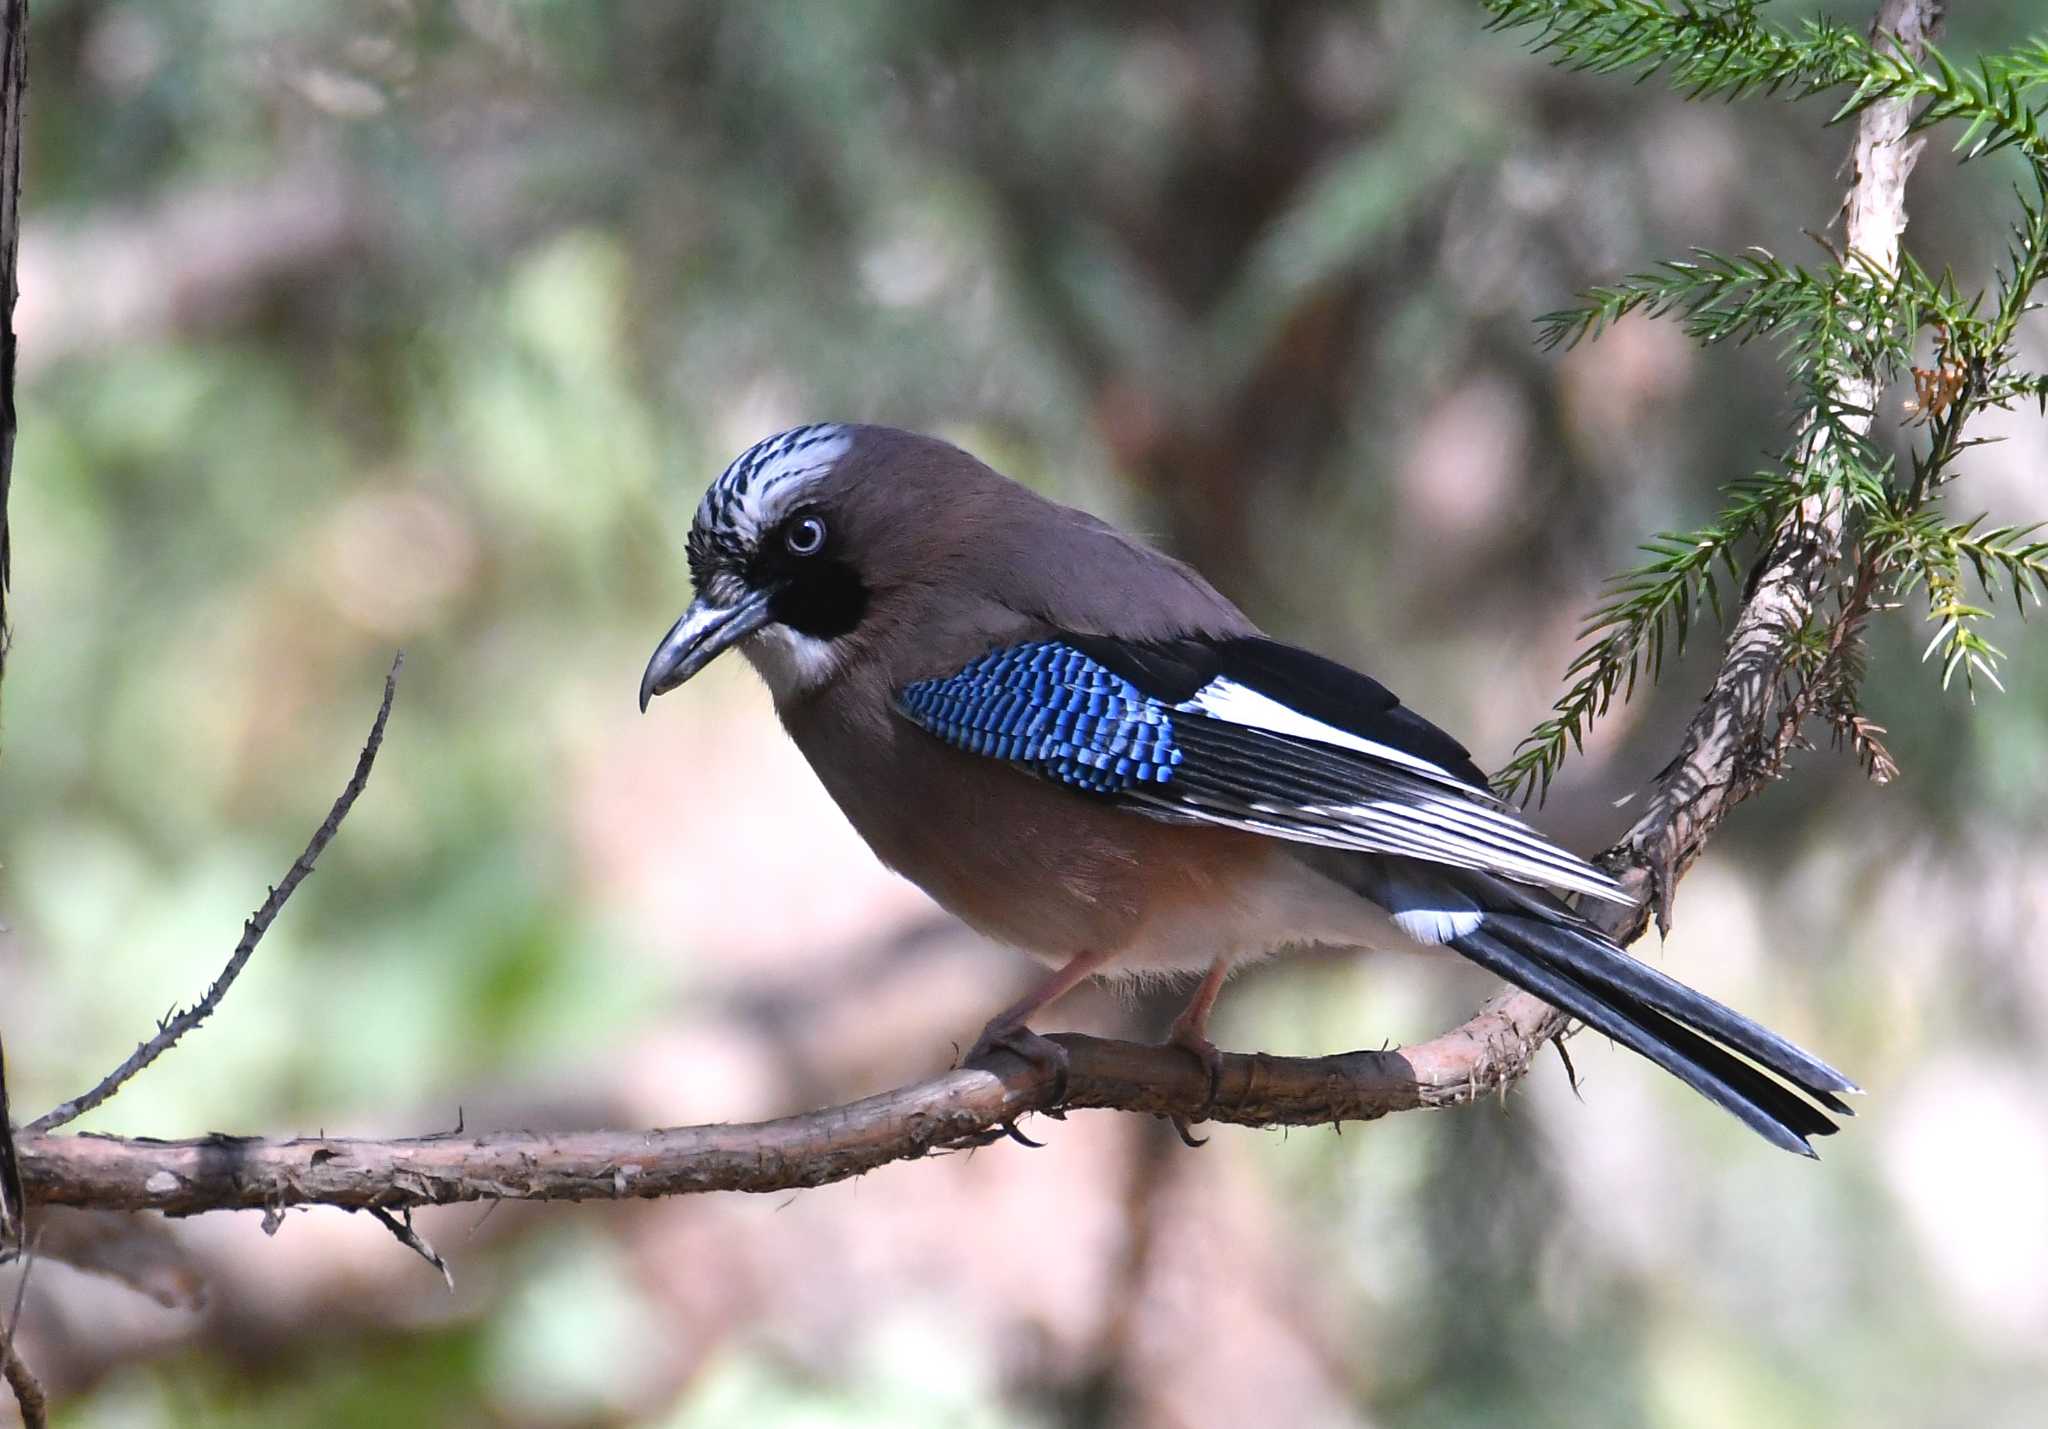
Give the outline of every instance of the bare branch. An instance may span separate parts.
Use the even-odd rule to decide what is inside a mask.
[[[308,875],[365,787],[381,743],[395,693],[396,679],[404,658],[401,651],[388,671],[381,703],[350,780],[304,850],[245,925],[243,935],[227,963],[197,1004],[164,1020],[155,1034],[90,1091],[49,1111],[27,1126],[30,1133],[46,1132],[70,1122],[113,1096],[119,1088],[148,1066],[213,1013],[290,897]]]
[[[629,1132],[442,1134],[391,1141],[315,1138],[279,1141],[215,1137],[179,1143],[85,1135],[23,1138],[24,1177],[33,1202],[188,1214],[217,1209],[273,1209],[310,1204],[387,1209],[490,1199],[599,1200],[725,1190],[765,1192],[826,1184],[894,1161],[986,1143],[1021,1116],[1046,1109],[1052,1089],[1049,1074],[1003,1052],[992,1059],[993,1070],[963,1069],[857,1102],[767,1122]],[[1227,1054],[1212,1119],[1253,1126],[1322,1124],[1462,1101],[1520,1076],[1541,1043],[1496,1003],[1445,1039],[1402,1051],[1362,1052],[1313,1059]],[[1165,1115],[1198,1115],[1206,1090],[1202,1070],[1179,1049],[1061,1033],[1070,1061],[1067,1109],[1104,1108]]]

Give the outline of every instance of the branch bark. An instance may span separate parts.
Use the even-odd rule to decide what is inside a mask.
[[[185,1214],[317,1204],[385,1212],[430,1204],[500,1198],[574,1200],[650,1197],[716,1190],[779,1191],[834,1182],[901,1159],[989,1144],[1028,1112],[1049,1110],[1050,1078],[1001,1053],[988,1070],[966,1069],[857,1102],[758,1124],[698,1126],[631,1132],[453,1134],[395,1140],[210,1138],[176,1142],[94,1136],[28,1136],[19,1147],[30,1202]],[[1671,890],[1736,804],[1781,772],[1785,748],[1777,739],[1781,682],[1792,658],[1788,634],[1808,619],[1825,588],[1841,544],[1840,512],[1818,505],[1793,512],[1772,542],[1731,630],[1721,667],[1672,762],[1656,780],[1643,818],[1599,860],[1641,901],[1637,909],[1596,913],[1622,943],[1640,937],[1655,911],[1667,923]],[[1542,1046],[1565,1031],[1566,1019],[1535,998],[1512,990],[1496,996],[1459,1027],[1415,1047],[1313,1059],[1229,1054],[1210,1119],[1260,1127],[1365,1120],[1399,1111],[1461,1104],[1503,1089],[1524,1074]],[[1066,1034],[1070,1063],[1067,1108],[1097,1107],[1183,1118],[1200,1112],[1206,1087],[1192,1059],[1175,1050]],[[1849,246],[1886,271],[1895,265],[1913,149],[1905,144],[1906,106],[1883,102],[1859,119],[1846,212]],[[1877,26],[1914,51],[1933,33],[1941,8],[1927,0],[1885,0]],[[1843,391],[1844,404],[1872,410],[1876,393]]]
[[[1046,1072],[1002,1052],[989,1070],[964,1069],[853,1103],[767,1122],[626,1132],[446,1134],[386,1141],[317,1137],[285,1141],[216,1137],[176,1142],[83,1135],[27,1138],[22,1142],[29,1195],[34,1202],[186,1214],[223,1209],[277,1209],[314,1203],[362,1210],[493,1199],[594,1200],[725,1190],[768,1192],[826,1184],[902,1159],[988,1144],[1025,1113],[1045,1110],[1052,1088]],[[1323,1124],[1469,1100],[1489,1065],[1525,1064],[1537,1049],[1514,1022],[1490,1007],[1454,1033],[1422,1047],[1317,1058],[1227,1054],[1212,1119],[1256,1126]],[[1068,1095],[1061,1109],[1102,1108],[1162,1115],[1195,1115],[1206,1093],[1203,1073],[1193,1060],[1175,1048],[1059,1034],[1070,1058]]]

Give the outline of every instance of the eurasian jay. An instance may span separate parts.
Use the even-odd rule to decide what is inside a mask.
[[[1192,569],[1083,512],[1048,501],[948,443],[890,428],[829,423],[799,427],[764,440],[736,458],[701,500],[686,545],[696,599],[663,639],[643,673],[641,707],[737,646],[767,682],[785,729],[874,853],[975,929],[1045,960],[1055,971],[987,1024],[966,1062],[1000,1046],[1063,1074],[1065,1053],[1026,1022],[1095,973],[1200,973],[1170,1039],[1203,1061],[1213,1093],[1221,1058],[1205,1027],[1232,968],[1296,945],[1449,948],[1658,1064],[1782,1148],[1813,1155],[1808,1136],[1832,1133],[1851,1080],[1777,1034],[1628,955],[1558,896],[1629,902],[1609,875],[1544,839],[1497,799],[1463,747],[1365,674],[1270,638]]]

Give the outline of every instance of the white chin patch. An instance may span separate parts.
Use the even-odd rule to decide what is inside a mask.
[[[808,692],[826,682],[837,671],[842,656],[836,642],[818,639],[781,624],[770,624],[745,641],[741,648],[779,701]]]

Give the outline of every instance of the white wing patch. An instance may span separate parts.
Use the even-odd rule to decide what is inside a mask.
[[[1439,946],[1474,931],[1483,920],[1483,914],[1469,909],[1449,910],[1414,908],[1391,913],[1391,919],[1404,934],[1418,942]]]
[[[1219,675],[1174,709],[1190,718],[1176,725],[1176,737],[1189,754],[1166,788],[1127,791],[1126,797],[1166,817],[1221,824],[1303,843],[1420,859],[1623,904],[1633,902],[1605,872],[1547,840],[1491,794],[1423,757],[1326,723],[1240,682]],[[1404,932],[1421,939],[1458,937],[1471,930],[1462,914],[1423,903]]]
[[[1394,866],[1385,866],[1375,871],[1378,876],[1361,883],[1358,890],[1386,908],[1393,923],[1408,937],[1423,944],[1444,945],[1481,927],[1486,915],[1470,895],[1444,885],[1443,881]]]
[[[1225,722],[1348,749],[1406,768],[1433,780],[1452,784],[1462,791],[1472,787],[1435,764],[1399,749],[1373,741],[1306,715],[1257,690],[1220,675],[1175,707],[1183,712],[1200,713]]]

